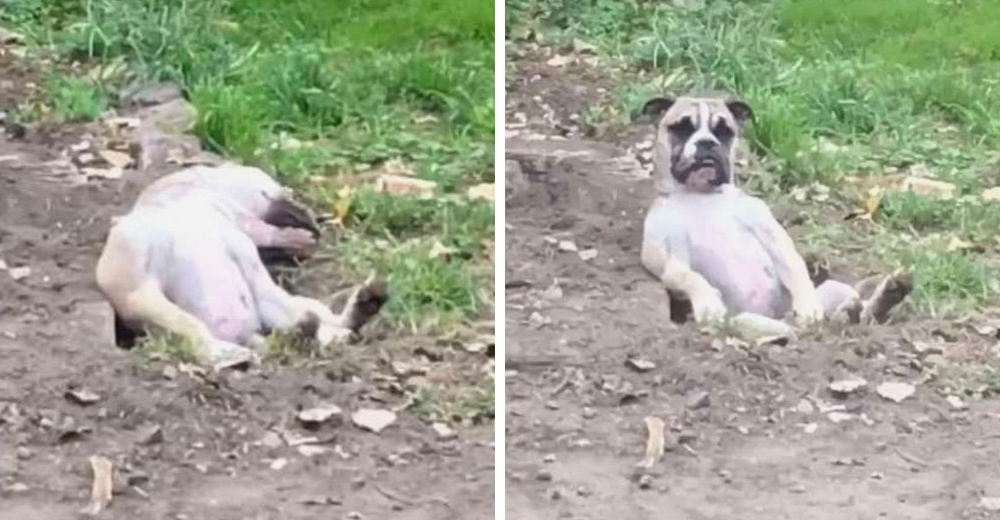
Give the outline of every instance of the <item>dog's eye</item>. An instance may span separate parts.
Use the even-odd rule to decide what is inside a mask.
[[[676,122],[669,125],[668,130],[676,135],[685,137],[689,136],[695,132],[695,126],[690,118],[685,117]]]
[[[717,138],[722,139],[729,139],[735,136],[733,129],[723,120],[720,120],[713,128],[713,132]]]

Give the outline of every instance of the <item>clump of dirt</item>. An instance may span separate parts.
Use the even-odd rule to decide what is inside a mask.
[[[651,202],[652,183],[629,150],[636,143],[589,140],[581,134],[567,134],[557,125],[517,126],[507,135],[507,165],[516,167],[519,188],[508,193],[506,216],[506,512],[510,518],[994,518],[999,472],[990,461],[1000,450],[1000,441],[989,432],[996,428],[998,405],[965,393],[946,394],[938,379],[950,365],[969,353],[989,350],[997,341],[995,332],[971,323],[908,318],[907,320],[874,327],[834,327],[809,332],[790,345],[752,345],[700,332],[694,325],[675,326],[668,319],[665,290],[642,269],[638,253],[645,207]],[[544,96],[584,85],[599,72],[575,71],[540,58],[544,53],[522,53],[514,74],[532,87],[509,90],[508,107],[559,106],[562,98]],[[635,466],[646,454],[646,417],[660,417],[666,424],[666,452],[649,470]],[[876,387],[886,381],[913,385],[917,392],[898,403],[879,396]],[[863,378],[866,384],[860,389],[844,394],[829,390],[831,382]],[[857,264],[866,251],[849,252],[834,265]],[[539,107],[526,118],[539,121],[549,112]],[[602,102],[598,95],[572,103]]]
[[[73,519],[88,502],[92,477],[88,457],[105,456],[116,466],[115,496],[102,518],[308,519],[320,516],[340,518],[486,518],[494,511],[493,428],[491,423],[458,426],[456,436],[405,410],[406,395],[433,377],[480,368],[488,356],[439,345],[429,338],[372,338],[326,359],[292,359],[268,362],[258,369],[214,376],[158,356],[123,351],[112,346],[110,311],[93,284],[93,270],[112,216],[126,211],[140,187],[127,178],[79,182],[65,166],[65,148],[102,131],[98,125],[35,125],[23,136],[0,135],[0,258],[6,266],[0,272],[0,438],[0,519]],[[0,63],[0,100],[14,102],[25,95],[23,85],[38,80],[32,68],[5,58]],[[352,425],[352,414],[359,409],[397,410],[396,422],[376,433]],[[310,430],[295,417],[300,410],[330,404],[340,407],[343,413]]]

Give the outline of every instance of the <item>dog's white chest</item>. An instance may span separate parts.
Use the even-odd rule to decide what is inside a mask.
[[[663,203],[662,213],[658,215],[655,210],[649,214],[653,222],[647,221],[647,227],[651,225],[659,227],[668,240],[672,254],[686,259],[692,270],[700,274],[714,287],[720,291],[727,306],[732,313],[751,312],[776,317],[786,313],[789,302],[776,271],[776,265],[754,228],[755,222],[744,203],[744,196],[737,192],[714,195],[696,195],[672,196]]]

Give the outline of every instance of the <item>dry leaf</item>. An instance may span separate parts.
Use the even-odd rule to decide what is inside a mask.
[[[495,201],[495,183],[483,183],[472,187],[467,190],[467,196],[471,199],[475,200],[479,199],[491,201],[491,202]]]
[[[420,198],[425,199],[433,198],[438,183],[429,180],[419,179],[397,175],[384,174],[378,177],[375,183],[375,187],[376,191],[399,195],[403,194],[414,195]]]
[[[131,167],[135,161],[133,159],[129,154],[112,150],[101,150],[100,153],[101,157],[109,164],[116,169],[125,169]]]
[[[1000,187],[993,187],[987,189],[983,191],[982,195],[982,199],[986,202],[1000,202]]]
[[[458,249],[444,245],[441,241],[438,240],[434,242],[428,255],[430,259],[445,258],[459,252]]]
[[[336,200],[333,205],[333,212],[334,220],[343,224],[346,220],[350,211],[352,203],[352,191],[350,186],[344,186],[336,192]]]
[[[955,185],[947,182],[915,176],[910,176],[903,179],[900,188],[904,191],[911,191],[922,195],[931,196],[947,199],[952,198],[956,189]]]
[[[101,456],[91,456],[89,459],[93,475],[93,480],[90,503],[82,510],[83,514],[92,516],[96,515],[109,505],[112,499],[113,481],[113,463],[108,459]]]
[[[636,466],[648,469],[657,463],[664,453],[665,449],[665,436],[664,431],[666,426],[663,420],[656,417],[649,416],[644,419],[648,434],[646,446],[646,452],[645,456]]]

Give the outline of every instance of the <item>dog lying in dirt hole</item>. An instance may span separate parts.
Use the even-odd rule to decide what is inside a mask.
[[[776,320],[785,319],[790,311],[801,325],[826,318],[856,323],[885,322],[891,312],[913,289],[913,280],[906,269],[865,280],[854,286],[828,278],[819,263],[810,268],[796,249],[795,244],[764,201],[737,188],[734,170],[736,148],[746,123],[753,118],[753,110],[747,103],[722,92],[671,98],[661,97],[648,100],[633,119],[653,121],[656,128],[653,164],[657,195],[645,218],[641,254],[642,265],[662,282],[669,294],[672,321],[684,322],[691,314],[697,323],[748,313]]]
[[[263,345],[265,333],[287,330],[314,338],[321,349],[351,339],[381,308],[389,296],[384,282],[374,276],[351,291],[339,315],[319,300],[290,294],[274,282],[263,260],[309,256],[321,231],[306,209],[293,200],[290,192],[260,169],[225,163],[219,167],[196,166],[162,177],[144,189],[129,213],[114,221],[96,268],[96,284],[114,308],[116,343],[130,349],[137,338],[151,330],[170,331],[193,343],[197,361],[222,367],[257,362],[255,349]]]

